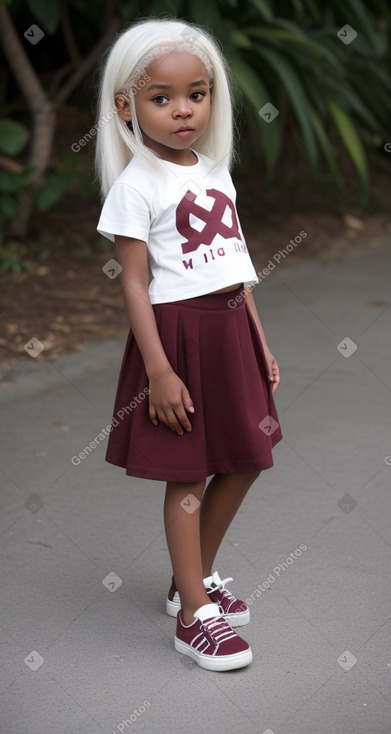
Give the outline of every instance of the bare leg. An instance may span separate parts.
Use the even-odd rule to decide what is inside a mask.
[[[190,499],[189,507],[183,508],[180,503],[191,493],[200,503],[201,501],[206,481],[196,483],[167,482],[164,509],[164,519],[166,535],[176,586],[180,596],[183,622],[187,625],[194,621],[193,613],[200,607],[211,602],[205,591],[203,580],[200,539],[200,505],[193,511],[197,501]]]
[[[230,524],[237,512],[249,488],[259,475],[261,471],[254,471],[245,473],[216,474],[210,481],[205,491],[200,510],[200,537],[202,560],[202,577],[204,578],[211,575],[215,557],[222,540]]]

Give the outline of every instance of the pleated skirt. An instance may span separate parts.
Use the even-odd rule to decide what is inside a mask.
[[[199,482],[214,474],[266,470],[274,465],[272,449],[283,437],[269,379],[263,346],[254,320],[243,296],[241,287],[230,292],[205,295],[180,301],[153,305],[162,346],[173,369],[189,390],[195,409],[194,413],[187,412],[193,429],[180,436],[161,422],[155,426],[149,416],[148,379],[140,351],[130,328],[121,364],[105,460],[125,469],[127,475],[149,479],[166,481]]]

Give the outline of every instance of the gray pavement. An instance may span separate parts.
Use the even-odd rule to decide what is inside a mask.
[[[0,546],[1,557],[0,672],[0,734],[109,734],[121,732],[283,734],[385,734],[391,732],[391,581],[391,430],[391,251],[386,236],[379,249],[338,262],[281,263],[253,291],[269,344],[279,363],[283,379],[275,397],[285,438],[274,449],[275,467],[262,473],[245,500],[222,545],[216,566],[222,577],[233,576],[232,590],[241,598],[251,600],[251,623],[241,631],[253,648],[254,662],[246,669],[224,673],[207,672],[173,650],[175,619],[165,616],[165,599],[171,575],[162,521],[164,483],[132,478],[104,461],[105,439],[77,466],[71,462],[110,421],[124,339],[106,341],[49,363],[31,359],[13,366],[0,365],[5,378],[0,393],[2,416]]]

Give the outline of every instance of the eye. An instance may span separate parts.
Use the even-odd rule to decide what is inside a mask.
[[[164,103],[164,101],[169,101],[166,99],[168,98],[163,95],[159,95],[155,97],[154,97],[152,101],[156,102],[156,104],[160,105]]]
[[[199,100],[206,96],[206,93],[201,91],[197,91],[193,93],[192,92],[191,98],[195,100],[193,101],[201,101]]]

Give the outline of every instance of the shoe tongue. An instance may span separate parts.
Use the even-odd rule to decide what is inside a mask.
[[[221,579],[217,571],[216,570],[213,574],[213,581],[216,586],[219,586],[221,583]]]
[[[212,575],[204,579],[203,580],[205,588],[210,588],[214,589],[218,587],[221,583],[221,580],[217,571],[215,571]]]
[[[202,622],[210,618],[222,616],[218,604],[207,604],[202,606],[194,612],[194,617]]]

